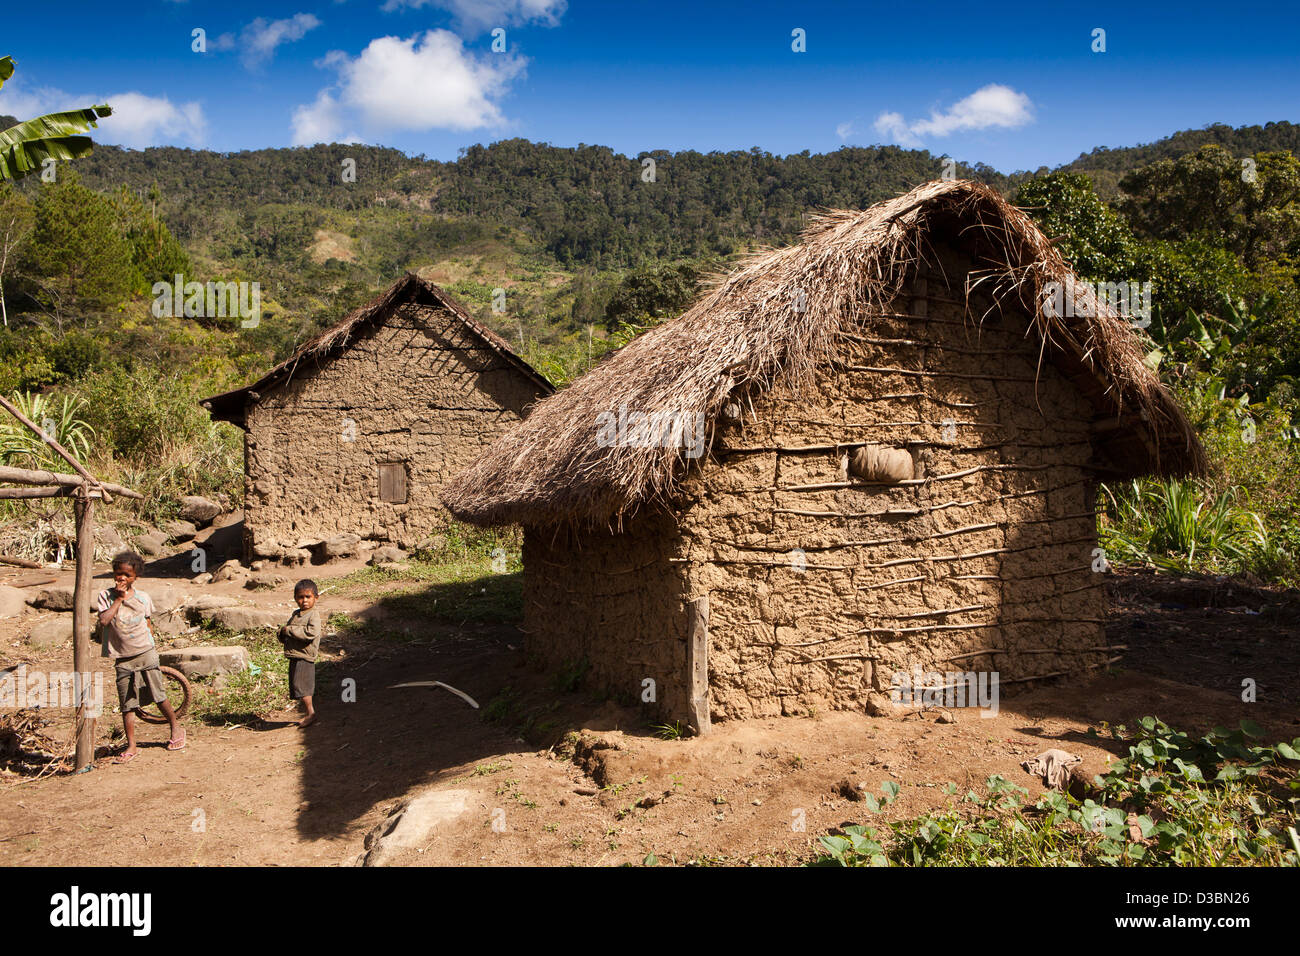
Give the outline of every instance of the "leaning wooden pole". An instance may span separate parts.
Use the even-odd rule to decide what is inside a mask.
[[[0,466],[0,481],[4,481],[27,485],[80,487],[86,481],[77,475],[53,472],[41,469],[26,469],[9,466]],[[135,499],[142,499],[143,495],[130,489],[111,483],[95,480],[93,487],[107,491],[112,494]]]
[[[72,466],[78,475],[86,482],[89,487],[101,487],[98,481],[58,442],[41,428],[28,418],[15,406],[0,394],[0,406],[7,410],[24,425],[36,433],[47,445]],[[105,502],[112,500],[106,493]]]
[[[94,527],[93,522],[94,498],[88,492],[88,487],[84,486],[74,498],[74,509],[76,521],[76,562],[73,607],[74,684],[79,690],[77,703],[76,730],[75,771],[83,771],[93,762],[96,719],[91,715],[99,709],[87,707],[91,686],[90,623],[94,541]]]

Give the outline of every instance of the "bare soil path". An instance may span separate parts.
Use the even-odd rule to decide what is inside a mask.
[[[1020,769],[1019,762],[1053,746],[1085,756],[1084,771],[1099,772],[1121,745],[1085,736],[1090,725],[1128,723],[1150,713],[1181,729],[1202,730],[1251,718],[1277,740],[1300,736],[1298,625],[1285,613],[1254,613],[1248,600],[1222,602],[1208,613],[1190,590],[1155,594],[1139,575],[1117,582],[1111,628],[1131,649],[1116,670],[1087,681],[1059,681],[1004,699],[996,718],[960,710],[954,723],[939,723],[935,714],[888,720],[850,712],[719,724],[705,739],[662,740],[650,734],[644,714],[577,692],[556,691],[553,677],[525,666],[520,632],[504,626],[419,627],[417,641],[328,646],[335,681],[356,680],[356,702],[344,703],[337,688],[318,690],[320,722],[304,731],[287,711],[242,726],[216,726],[187,719],[188,747],[177,754],[163,750],[166,727],[145,727],[140,757],[123,767],[100,760],[92,773],[31,778],[0,775],[0,865],[345,865],[365,852],[365,838],[398,804],[434,789],[464,795],[464,810],[436,826],[426,843],[395,850],[386,862],[417,865],[638,864],[652,851],[664,862],[789,863],[808,858],[818,834],[867,815],[837,790],[845,778],[876,791],[889,779],[903,787],[887,818],[909,816],[947,802],[942,786],[951,780],[963,793],[997,772],[1037,794],[1042,787]],[[0,621],[0,665],[22,659],[53,669],[70,668],[69,647],[34,655],[19,638],[15,621]],[[440,680],[474,697],[481,711],[441,688],[393,688],[410,680]],[[288,610],[287,595],[228,587],[242,598]],[[49,730],[56,739],[71,739],[71,720],[63,715]],[[329,610],[361,611],[369,601],[334,599]],[[1258,702],[1242,701],[1242,678],[1257,681]],[[120,719],[106,713],[101,737]],[[506,719],[485,721],[489,704]],[[528,743],[518,728],[531,715]]]

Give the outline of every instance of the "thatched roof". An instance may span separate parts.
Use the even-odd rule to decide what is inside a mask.
[[[246,407],[290,379],[304,362],[318,364],[346,349],[365,328],[384,319],[398,306],[407,301],[414,301],[446,310],[474,336],[535,384],[545,396],[554,392],[554,386],[512,350],[504,339],[472,318],[464,306],[439,287],[413,273],[407,273],[378,298],[348,314],[343,320],[302,345],[288,358],[250,385],[210,397],[201,402],[214,419],[244,426]]]
[[[1118,415],[1118,425],[1105,434],[1107,456],[1125,474],[1197,472],[1205,468],[1204,452],[1175,400],[1143,362],[1144,350],[1131,325],[1103,306],[1089,309],[1094,317],[1051,318],[1042,307],[1052,281],[1077,291],[1076,302],[1096,302],[1029,217],[981,183],[932,182],[864,211],[834,211],[815,219],[800,244],[754,255],[677,318],[644,333],[568,387],[538,404],[528,418],[501,436],[480,461],[445,484],[439,496],[454,515],[476,523],[581,524],[611,521],[652,499],[667,499],[685,470],[684,449],[597,443],[597,415],[623,406],[644,412],[702,413],[712,423],[732,392],[745,387],[767,388],[777,379],[806,384],[815,368],[833,354],[837,332],[889,304],[941,221],[960,230],[963,242],[976,242],[998,275],[999,295],[1014,295],[1034,319],[1044,358],[1064,368],[1092,397],[1101,417]]]

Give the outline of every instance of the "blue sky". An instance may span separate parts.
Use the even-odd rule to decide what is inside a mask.
[[[0,92],[0,111],[27,118],[38,113],[108,101],[117,114],[104,121],[95,139],[136,147],[169,144],[227,151],[353,139],[451,160],[462,146],[516,136],[562,145],[601,144],[630,155],[649,149],[733,150],[756,146],[778,154],[893,142],[1009,170],[1058,165],[1097,145],[1128,146],[1218,121],[1235,126],[1300,118],[1300,8],[1295,4],[1182,3],[1145,7],[1132,3],[950,4],[907,0],[885,3],[527,0],[225,0],[139,0],[127,3],[8,4],[1,55],[14,55],[19,70]],[[205,30],[206,52],[194,52],[192,30]],[[505,52],[492,52],[495,27],[504,29]],[[1093,52],[1095,28],[1105,30],[1105,52]],[[795,29],[804,30],[806,51],[793,51]]]

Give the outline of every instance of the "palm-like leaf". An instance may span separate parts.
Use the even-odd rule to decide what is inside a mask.
[[[77,459],[84,462],[89,457],[91,440],[95,434],[94,429],[77,416],[86,403],[66,396],[57,405],[46,396],[24,392],[12,396],[11,401],[25,416],[39,425]],[[6,414],[0,420],[0,464],[50,469],[56,471],[66,470],[64,460],[28,428]]]
[[[93,141],[85,134],[88,129],[96,127],[98,119],[111,115],[111,108],[105,104],[88,108],[50,114],[20,123],[0,133],[0,180],[16,180],[40,168],[45,159],[69,160],[88,155],[93,150]],[[0,87],[14,72],[13,57],[2,57],[0,61]]]

